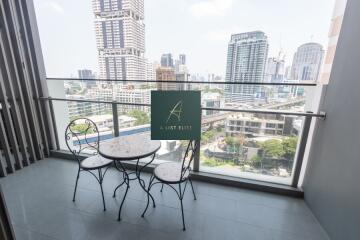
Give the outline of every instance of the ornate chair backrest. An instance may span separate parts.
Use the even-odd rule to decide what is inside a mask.
[[[79,156],[83,153],[90,150],[93,154],[97,154],[99,149],[99,144],[100,138],[98,129],[95,123],[91,120],[87,118],[78,118],[71,121],[68,125],[65,131],[65,141],[68,148],[72,153],[80,165],[80,160]]]
[[[196,140],[190,140],[187,146],[186,151],[183,158],[182,163],[180,179],[180,181],[182,180],[187,172],[191,170],[191,165],[195,157],[196,151],[198,150],[197,148],[199,147]]]

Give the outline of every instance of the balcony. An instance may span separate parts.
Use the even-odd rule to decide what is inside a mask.
[[[360,29],[355,27],[360,20],[360,2],[355,0],[338,0],[333,15],[327,54],[324,60],[321,78],[317,82],[293,80],[279,82],[265,79],[258,82],[237,81],[248,76],[237,67],[238,75],[235,81],[197,81],[187,79],[185,74],[178,80],[133,80],[138,73],[131,67],[131,78],[118,79],[114,70],[109,78],[93,78],[47,77],[32,0],[23,1],[3,0],[0,4],[0,239],[40,240],[85,239],[285,239],[293,240],[308,239],[358,239],[360,235],[359,188],[359,129],[357,122],[360,116],[358,71],[360,59],[358,40]],[[118,146],[141,149],[151,128],[151,108],[150,91],[155,90],[197,90],[201,92],[201,140],[194,141],[194,147],[183,140],[161,140],[161,148],[140,160],[134,161],[127,159],[120,168],[115,162],[108,159],[104,176],[98,168],[88,167],[86,171],[99,170],[91,173],[79,176],[82,160],[93,156],[98,150],[86,149],[76,160],[66,146],[66,141],[77,147],[76,142],[93,143],[97,131],[87,132],[81,126],[69,135],[64,134],[69,122],[78,117],[86,117],[97,123],[101,147],[110,141],[139,136],[142,140]],[[249,34],[259,39],[259,54],[267,52],[266,33],[259,31],[232,35],[229,47]],[[169,164],[181,170],[180,177],[172,171],[165,171],[165,175],[176,178],[179,182],[179,194],[170,182],[155,174],[157,168]],[[132,48],[130,52],[116,52],[127,48],[120,47],[110,53],[142,57],[143,50]],[[185,160],[190,148],[194,157],[188,169],[179,164],[183,156]],[[130,11],[129,17],[144,27],[143,16]],[[298,48],[313,48],[318,44],[309,43]],[[296,75],[311,76],[307,68]],[[155,178],[163,181],[161,185],[150,185]],[[175,72],[164,70],[167,79]],[[100,17],[111,19],[116,15],[109,14]],[[83,92],[82,84],[92,85]],[[217,4],[207,3],[211,11]],[[104,164],[104,159],[96,159],[97,163]],[[238,55],[247,58],[245,51]],[[186,186],[182,192],[181,183]],[[99,8],[95,14],[101,15]]]
[[[49,158],[38,162],[18,172],[0,180],[13,224],[17,239],[120,239],[176,239],[304,239],[327,239],[321,227],[303,200],[295,198],[196,181],[194,185],[198,198],[195,202],[190,194],[185,194],[184,204],[187,223],[188,227],[186,232],[181,231],[179,224],[181,220],[178,199],[169,187],[160,194],[160,186],[154,188],[153,192],[157,205],[155,209],[151,209],[146,218],[139,217],[146,204],[144,192],[139,188],[138,184],[131,185],[130,195],[126,201],[122,222],[116,222],[117,212],[120,204],[122,188],[118,197],[112,198],[113,190],[121,179],[117,171],[111,170],[106,178],[104,187],[107,211],[103,212],[101,207],[100,190],[95,180],[92,176],[85,175],[80,178],[77,199],[75,203],[71,201],[77,165],[74,161],[53,158]]]

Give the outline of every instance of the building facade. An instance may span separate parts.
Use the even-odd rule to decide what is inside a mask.
[[[224,105],[223,99],[220,93],[208,93],[202,92],[201,99],[201,103],[202,107],[209,108],[222,108]],[[202,113],[203,116],[208,116],[218,114],[222,112],[215,110],[203,110]]]
[[[233,34],[228,45],[227,64],[225,81],[238,83],[245,82],[263,82],[265,69],[268,53],[268,43],[267,36],[262,31],[256,31],[254,32],[250,32],[237,34]],[[259,86],[249,85],[245,85],[227,84],[225,91],[226,102],[250,102],[254,100],[255,96],[259,89]]]
[[[274,58],[268,58],[266,66],[264,82],[275,83],[279,83],[283,82],[285,73],[285,65],[284,67],[285,62],[284,60],[273,57]]]
[[[174,63],[173,58],[171,53],[166,53],[168,54],[162,54],[161,59],[161,67],[174,67]]]
[[[166,82],[162,82],[165,81],[176,81],[176,77],[174,68],[168,67],[160,67],[156,69],[157,91],[158,90],[178,90],[178,87],[176,83]]]
[[[93,74],[92,70],[86,69],[81,69],[79,70],[78,71],[78,78],[81,79],[85,79],[82,81],[85,86],[83,87],[90,87],[96,85],[96,81],[93,81],[89,79],[94,79],[96,78],[94,72]]]
[[[104,79],[117,79],[130,80],[145,79],[145,61],[144,57],[145,49],[145,38],[144,11],[144,0],[93,0],[93,10],[95,17],[95,30],[99,64],[100,77]]]
[[[267,135],[284,135],[285,119],[280,120],[278,119],[259,118],[254,116],[250,114],[240,114],[236,114],[229,116],[226,120],[226,134],[231,135],[231,136],[241,134],[243,135],[248,134],[260,136]]]
[[[149,80],[151,81],[156,80],[156,70],[159,66],[160,64],[158,62],[154,62],[149,60],[146,60],[146,75],[145,80]]]
[[[186,65],[186,55],[184,54],[180,54],[179,56],[179,60],[181,65]]]
[[[324,54],[324,50],[321,44],[315,43],[307,43],[298,47],[297,51],[294,55],[292,66],[291,74],[291,78],[295,80],[304,80],[317,81],[319,76],[322,63]]]

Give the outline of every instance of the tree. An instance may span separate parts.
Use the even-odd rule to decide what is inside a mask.
[[[212,130],[208,131],[202,134],[201,140],[206,144],[207,143],[212,139],[214,138],[216,132],[215,130]]]
[[[89,134],[94,132],[92,128],[90,128],[88,124],[76,124],[75,126],[71,126],[71,130],[74,132],[77,132],[81,134],[85,134],[85,133]]]
[[[250,163],[252,167],[256,167],[260,165],[261,170],[262,168],[262,158],[260,156],[256,155],[252,157],[249,162],[250,162]]]
[[[289,137],[284,140],[283,140],[282,144],[284,152],[284,153],[283,157],[290,160],[294,159],[294,158],[296,151],[297,144],[298,138],[296,137]]]
[[[224,126],[222,125],[217,125],[216,128],[217,133],[218,132],[222,132],[224,128]]]
[[[232,146],[230,147],[234,146],[235,142],[235,138],[230,136],[228,136],[225,138],[225,142],[228,146]]]
[[[136,120],[135,125],[142,125],[150,123],[150,119],[148,115],[144,112],[139,110],[134,110],[130,111],[128,115],[135,118]]]
[[[242,136],[239,136],[235,137],[234,141],[234,145],[238,148],[239,148],[244,145],[245,141],[245,138]]]
[[[267,140],[259,145],[261,145],[261,148],[264,152],[264,156],[272,158],[282,158],[285,152],[283,148],[282,142],[280,140],[272,139],[271,140]]]

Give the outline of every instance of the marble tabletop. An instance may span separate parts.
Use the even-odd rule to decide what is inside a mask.
[[[99,153],[102,156],[109,159],[118,160],[135,160],[140,158],[144,158],[153,154],[158,151],[161,146],[161,142],[158,140],[151,140],[150,134],[146,133],[138,134],[117,137],[112,139],[100,142]]]

